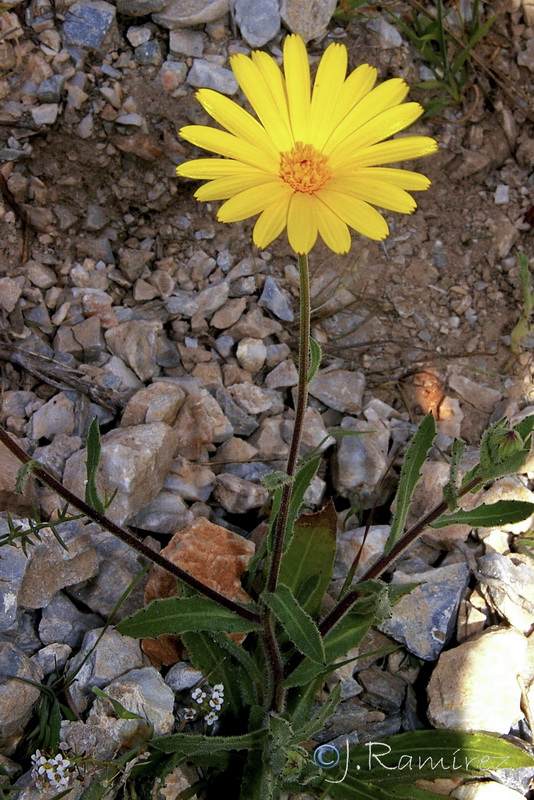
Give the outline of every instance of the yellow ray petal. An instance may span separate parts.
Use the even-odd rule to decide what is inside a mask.
[[[377,69],[367,64],[363,64],[356,68],[346,79],[341,89],[336,108],[332,117],[331,131],[333,131],[354,107],[372,90],[377,78]]]
[[[217,219],[222,222],[236,222],[254,216],[275,203],[287,203],[290,190],[282,181],[274,181],[270,183],[246,189],[228,200],[221,206],[217,214]]]
[[[202,148],[236,160],[276,174],[279,166],[276,160],[267,153],[254,145],[244,141],[227,132],[205,126],[198,126],[194,125],[182,128],[179,132],[180,136],[195,145]]]
[[[254,186],[260,186],[266,183],[272,182],[272,177],[267,173],[256,172],[247,174],[223,177],[210,181],[197,189],[194,195],[198,201],[210,201],[227,199],[241,192]]]
[[[323,202],[348,225],[360,233],[369,238],[380,241],[387,237],[389,230],[387,223],[380,213],[367,203],[355,198],[348,194],[327,189],[322,189],[317,192],[317,197]]]
[[[300,36],[288,35],[284,42],[284,68],[291,125],[294,140],[307,143],[309,135],[310,107],[310,71],[308,57],[305,45]]]
[[[335,253],[344,253],[348,252],[351,246],[351,236],[346,224],[325,204],[318,200],[317,209],[317,213],[318,231],[325,244]]]
[[[240,86],[276,148],[281,151],[291,149],[293,142],[291,131],[287,126],[286,120],[277,105],[262,72],[252,60],[243,54],[235,54],[230,60],[232,70]]]
[[[265,248],[282,233],[287,224],[287,217],[290,198],[291,194],[287,193],[287,201],[281,202],[277,202],[266,208],[260,215],[254,227],[253,234],[253,240],[255,245],[261,249]]]
[[[281,70],[275,60],[266,53],[262,51],[253,51],[250,57],[263,77],[266,85],[271,94],[278,113],[279,113],[283,120],[285,128],[289,132],[292,138],[286,85],[285,79]]]
[[[350,169],[398,162],[426,156],[436,152],[438,148],[437,142],[430,137],[420,136],[404,136],[385,142],[378,143],[362,149],[351,158]]]
[[[318,233],[317,214],[317,200],[314,196],[304,193],[296,192],[291,195],[287,219],[287,232],[289,244],[297,254],[302,254],[309,253],[316,241]]]
[[[357,169],[356,174],[358,178],[367,178],[380,180],[408,191],[423,191],[429,188],[431,181],[425,176],[419,173],[408,170],[390,168],[374,167]],[[353,173],[349,173],[348,177],[351,177]]]
[[[412,124],[424,111],[418,103],[405,103],[382,112],[340,143],[329,155],[329,163],[332,171],[342,171],[350,168],[357,158],[359,150],[381,141],[389,137]]]
[[[244,140],[252,143],[268,153],[274,158],[278,158],[278,151],[262,125],[236,103],[229,98],[211,89],[202,89],[196,92],[196,97],[208,114],[231,133]]]
[[[328,185],[328,189],[340,192],[344,192],[365,202],[402,213],[412,213],[417,206],[415,200],[403,189],[391,184],[357,174],[348,178],[347,177],[331,180]]]
[[[199,180],[206,179],[214,179],[227,176],[249,174],[253,172],[257,172],[258,176],[266,174],[264,170],[256,169],[248,164],[230,159],[215,158],[197,159],[186,162],[176,167],[176,174],[182,177],[186,177]]]
[[[330,153],[353,133],[385,111],[399,105],[407,95],[409,88],[403,79],[395,78],[381,84],[370,92],[358,103],[351,110],[333,131],[325,146],[324,151]]]
[[[320,149],[330,134],[332,127],[332,118],[336,111],[339,98],[343,85],[347,67],[347,50],[345,46],[333,42],[326,50],[319,64],[315,78],[311,102],[309,143]]]

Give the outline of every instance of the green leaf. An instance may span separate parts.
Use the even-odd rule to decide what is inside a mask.
[[[196,596],[184,598],[174,597],[153,601],[146,607],[124,619],[117,624],[116,629],[122,634],[136,638],[155,637],[162,634],[180,634],[191,631],[222,631],[230,633],[258,630],[260,626],[253,622],[244,619],[207,598]]]
[[[338,683],[330,694],[327,701],[313,717],[302,727],[297,732],[300,741],[305,741],[309,739],[317,732],[324,730],[326,723],[333,713],[341,700],[342,692],[341,683]]]
[[[338,667],[334,662],[338,659],[343,658],[349,650],[359,645],[373,623],[375,618],[374,613],[359,614],[353,611],[345,615],[323,639],[327,667],[323,668],[317,663],[307,659],[288,675],[284,685],[287,687],[302,686],[322,674],[325,678]]]
[[[198,734],[171,734],[151,739],[151,747],[166,753],[179,753],[190,758],[197,754],[209,754],[213,752],[254,749],[262,746],[268,732],[263,728],[245,734],[233,736],[210,736]]]
[[[20,467],[17,472],[16,479],[15,492],[21,494],[24,492],[27,481],[31,475],[34,468],[42,468],[42,464],[36,460],[31,459]]]
[[[466,449],[466,443],[460,439],[454,439],[451,449],[451,460],[449,472],[449,479],[447,483],[443,488],[443,499],[448,505],[451,511],[455,510],[458,504],[458,474],[461,461]]]
[[[433,416],[430,412],[422,421],[416,432],[405,456],[399,479],[399,483],[396,495],[396,509],[392,523],[390,534],[385,546],[385,555],[389,552],[403,533],[412,495],[420,477],[420,471],[427,457],[436,435],[436,424]]]
[[[273,612],[299,651],[303,653],[314,661],[324,664],[325,653],[321,637],[318,628],[311,618],[299,604],[290,589],[280,582],[274,592],[264,592],[259,596]]]
[[[459,509],[451,514],[444,514],[430,524],[430,528],[443,528],[453,524],[465,524],[475,528],[480,527],[495,528],[505,524],[512,524],[520,522],[534,514],[534,504],[522,501],[504,500],[492,504],[482,505],[470,511],[466,511]]]
[[[313,380],[320,366],[322,359],[322,350],[318,342],[310,336],[310,364],[307,379],[308,385]]]
[[[291,589],[307,613],[314,617],[318,614],[324,594],[332,578],[336,547],[337,514],[331,501],[325,508],[313,514],[304,515],[295,523],[292,538],[288,548],[282,558],[279,576],[279,581]],[[307,591],[311,577],[319,580],[311,593]],[[305,592],[307,596],[303,597],[301,592]]]
[[[319,455],[308,460],[298,469],[293,486],[292,491],[284,539],[284,550],[286,550],[291,540],[293,534],[295,522],[300,514],[304,496],[317,472],[322,457]]]
[[[140,719],[147,721],[145,718],[138,714],[130,711],[123,706],[119,701],[111,697],[94,685],[92,688],[92,692],[99,697],[107,700],[111,704],[116,715],[120,719]]]
[[[87,480],[85,490],[85,502],[101,514],[105,514],[106,508],[99,496],[96,484],[96,477],[101,455],[101,442],[99,426],[96,418],[94,418],[89,428],[86,444],[86,449],[87,455],[86,466]]]

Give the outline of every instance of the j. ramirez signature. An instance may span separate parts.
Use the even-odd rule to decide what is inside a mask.
[[[381,760],[389,755],[392,749],[386,742],[370,742],[362,745],[368,749],[368,770],[371,771],[375,766],[388,770],[409,771],[433,770],[467,771],[471,770],[486,771],[501,769],[509,758],[485,755],[470,758],[461,755],[460,747],[452,753],[451,763],[446,763],[444,755],[434,761],[432,756],[415,756],[408,754],[402,754],[394,763],[386,764]],[[313,755],[313,759],[316,765],[324,769],[331,769],[339,764],[341,757],[339,751],[334,745],[326,744],[316,748]],[[347,775],[349,762],[349,744],[347,738],[346,742],[345,771],[342,778],[336,781],[326,780],[331,783],[338,783],[343,781]],[[360,770],[361,766],[357,764],[356,769]]]

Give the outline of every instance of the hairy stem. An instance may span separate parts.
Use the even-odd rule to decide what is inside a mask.
[[[298,378],[297,403],[292,438],[286,470],[287,474],[292,478],[296,473],[308,396],[308,376],[310,364],[310,301],[308,255],[298,255],[300,286],[300,324],[298,362],[299,366]],[[267,586],[268,591],[274,592],[277,584],[292,493],[292,483],[288,483],[283,488],[281,502],[275,530],[272,555]]]
[[[307,255],[298,255],[300,286],[300,311],[297,403],[292,438],[286,470],[289,476],[293,477],[296,473],[308,396],[308,377],[310,362],[310,297],[308,259]],[[267,608],[262,619],[264,631],[263,641],[272,677],[272,691],[270,703],[270,710],[278,713],[282,712],[285,693],[283,686],[283,668],[280,653],[274,632],[274,622],[272,612]],[[283,486],[281,501],[275,529],[267,583],[267,591],[272,592],[276,591],[292,494],[292,482]]]
[[[68,503],[90,519],[151,561],[164,569],[193,589],[243,618],[255,622],[259,622],[258,615],[209,587],[146,545],[132,534],[93,508],[69,490],[43,467],[34,466],[31,471],[39,480],[50,488]],[[32,460],[8,434],[0,426],[0,440],[23,465]]]

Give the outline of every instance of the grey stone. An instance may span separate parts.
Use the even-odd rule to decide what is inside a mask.
[[[379,625],[380,630],[403,644],[415,655],[425,660],[435,661],[454,633],[459,605],[469,579],[469,569],[465,563],[458,563],[424,572],[406,573],[397,570],[393,577],[393,584],[420,583],[410,593],[402,597],[395,607],[393,616]]]
[[[311,452],[317,449],[317,452],[323,452],[336,441],[334,437],[329,436],[320,413],[316,408],[308,408],[305,413],[304,420],[304,426],[301,447],[301,452],[306,455]],[[286,420],[283,425],[282,430],[282,434],[287,443],[291,443],[294,424],[294,420]]]
[[[266,489],[229,473],[223,473],[217,477],[216,485],[213,491],[213,498],[227,511],[231,513],[245,513],[255,508],[261,507],[267,500],[269,495]]]
[[[228,393],[232,398],[246,413],[254,415],[259,414],[270,409],[273,404],[273,399],[271,395],[257,386],[247,382],[233,384],[227,387]]]
[[[390,533],[390,525],[371,525],[368,530],[364,527],[352,528],[342,528],[337,535],[337,545],[333,576],[334,582],[333,587],[335,591],[340,590],[344,580],[354,561],[358,557],[358,564],[355,574],[356,579],[360,578],[369,567],[383,554],[385,545]]]
[[[221,329],[226,329],[237,322],[246,308],[247,302],[245,298],[234,298],[226,301],[224,305],[215,313],[211,319],[211,325],[216,328]]]
[[[534,572],[528,561],[523,561],[524,557],[520,554],[505,556],[494,552],[478,558],[479,573],[477,577],[479,582],[478,590],[490,607],[509,623],[513,627],[527,635],[531,633],[534,623]]]
[[[166,490],[177,492],[180,496],[186,500],[196,502],[203,502],[208,499],[215,485],[216,477],[212,470],[206,466],[192,463],[179,455],[172,463],[163,485]]]
[[[258,423],[253,417],[246,413],[235,403],[231,397],[222,387],[218,386],[215,391],[215,397],[224,414],[228,419],[232,426],[235,435],[242,436],[250,436],[258,427]]]
[[[319,371],[309,385],[309,391],[311,395],[319,400],[329,407],[341,412],[352,414],[357,414],[361,413],[363,392],[365,387],[365,378],[363,373],[340,369],[326,369]]]
[[[0,617],[0,633],[12,631],[17,623],[18,595],[27,564],[27,558],[19,547],[10,547],[4,546],[0,563],[0,606],[2,610]],[[8,535],[9,531],[7,523],[4,519],[0,519],[0,532],[2,536]],[[27,528],[26,524],[20,527]]]
[[[171,688],[175,692],[179,692],[184,691],[193,687],[203,679],[202,673],[195,669],[189,662],[182,661],[173,665],[168,671],[165,677],[165,681]]]
[[[99,762],[107,762],[113,759],[118,748],[117,742],[106,732],[95,726],[86,724],[80,721],[62,720],[60,731],[60,740],[66,743],[68,749],[79,756]]]
[[[388,713],[398,711],[401,707],[404,701],[406,693],[406,683],[400,676],[394,675],[376,665],[372,665],[371,667],[358,673],[358,681],[364,686],[364,692],[360,695],[360,699],[367,703]]]
[[[202,56],[204,47],[204,36],[202,32],[183,29],[171,30],[169,38],[169,49],[172,54],[184,55],[197,58]]]
[[[56,74],[43,80],[39,86],[37,93],[37,98],[40,103],[58,103],[60,102],[66,78],[66,76],[62,74]]]
[[[209,88],[227,95],[233,95],[237,92],[238,86],[237,81],[230,70],[221,66],[216,63],[197,58],[195,59],[187,77],[187,81],[192,87]]]
[[[466,401],[479,410],[489,414],[493,409],[496,403],[502,399],[502,393],[496,390],[458,374],[452,374],[449,379],[449,387],[455,391]]]
[[[281,7],[280,11],[283,21],[290,31],[298,34],[307,42],[311,39],[318,37],[324,34],[337,5],[337,0],[281,0]]]
[[[36,106],[30,110],[31,112],[33,120],[36,125],[49,125],[55,122],[59,113],[59,107],[58,103],[46,103]]]
[[[281,288],[276,280],[272,277],[268,276],[265,281],[262,294],[258,302],[259,307],[264,307],[271,311],[275,316],[284,321],[293,322],[294,315],[290,299],[286,293]]]
[[[115,19],[116,7],[104,0],[78,0],[68,9],[63,26],[63,38],[68,44],[80,46],[98,50],[101,46]]]
[[[377,32],[380,38],[381,47],[385,49],[390,48],[399,48],[403,43],[402,38],[397,28],[393,25],[382,18],[369,20],[367,23],[368,28]]]
[[[133,113],[122,114],[117,117],[115,121],[118,124],[126,126],[138,127],[142,127],[144,123],[144,119],[142,115],[138,113],[132,112]],[[156,63],[161,64],[162,58]],[[147,253],[147,256],[153,256],[153,254]],[[139,63],[146,63],[141,60]],[[137,48],[138,51],[142,48]]]
[[[212,22],[220,18],[229,11],[229,0],[172,0],[158,13],[154,13],[153,18],[156,23],[168,29],[187,27]]]
[[[504,784],[502,772],[505,770],[498,770],[498,781],[470,781],[451,792],[450,796],[456,800],[521,800],[524,798],[526,789],[518,792]]]
[[[527,638],[514,629],[501,629],[489,628],[477,637],[441,654],[438,662],[434,669],[427,688],[429,703],[427,712],[430,723],[438,729],[450,729],[462,731],[483,731],[506,734],[523,715],[521,708],[521,689],[516,676],[524,674],[527,655]]]
[[[103,624],[101,617],[94,614],[81,612],[63,593],[59,591],[42,610],[42,616],[39,625],[39,636],[44,646],[61,641],[72,648],[80,645],[85,634],[90,630]]]
[[[111,352],[122,359],[135,373],[142,382],[159,374],[159,367],[156,362],[156,355],[158,344],[158,339],[162,334],[162,323],[158,320],[133,320],[121,324],[116,327],[108,329],[105,333],[106,342]]]
[[[102,498],[107,491],[109,497],[117,489],[115,497],[106,512],[109,517],[120,524],[131,518],[156,496],[162,487],[164,479],[168,472],[176,449],[178,438],[176,432],[162,421],[148,424],[113,430],[102,437],[101,460],[97,477],[97,486]],[[84,497],[86,473],[85,467],[86,451],[82,450],[72,456],[66,463],[64,477],[64,484],[79,496]]]
[[[196,298],[197,302],[198,312],[202,315],[208,318],[226,303],[229,295],[229,285],[227,280],[223,280],[208,286],[199,292]]]
[[[34,706],[41,696],[39,689],[19,678],[23,678],[36,682],[42,681],[44,672],[35,664],[19,649],[9,642],[0,642],[0,745],[5,755],[11,755],[14,751],[22,736],[25,727],[31,716]]]
[[[191,292],[180,290],[175,290],[172,295],[165,300],[165,308],[168,313],[172,315],[180,315],[189,318],[198,312],[198,308],[197,295]]]
[[[258,429],[250,439],[250,444],[257,448],[258,452],[258,457],[268,460],[274,460],[285,459],[289,451],[289,447],[282,437],[281,430],[284,420],[280,417],[276,418],[268,418],[263,421]]]
[[[160,533],[171,534],[180,529],[191,522],[194,517],[178,493],[163,488],[155,498],[131,519],[130,524],[139,529]]]
[[[52,441],[57,435],[63,434],[69,436],[73,433],[75,424],[74,409],[74,402],[69,398],[65,392],[59,392],[37,410],[33,415],[31,421],[31,439],[38,440],[45,438]]]
[[[296,386],[298,382],[298,374],[297,369],[293,361],[288,359],[288,360],[282,362],[269,372],[265,379],[265,384],[266,388],[271,389]]]
[[[90,704],[92,687],[104,688],[114,679],[134,669],[143,667],[144,663],[139,641],[130,637],[123,636],[110,627],[103,634],[99,640],[102,629],[95,629],[86,634],[80,652],[69,662],[68,667],[70,673],[80,667],[76,674],[76,681],[72,684],[70,691],[73,702],[79,713],[83,712]]]
[[[106,686],[106,694],[111,698],[118,701],[129,711],[139,715],[137,719],[118,719],[110,702],[105,698],[96,697],[87,719],[88,724],[95,725],[107,732],[123,746],[131,746],[131,740],[137,737],[144,738],[146,734],[160,736],[171,733],[173,729],[174,721],[173,709],[174,705],[174,694],[154,667],[133,669],[117,678]]]
[[[280,18],[278,4],[278,0],[264,0],[259,4],[254,0],[236,0],[234,8],[235,19],[240,28],[242,36],[251,47],[262,47],[278,33],[280,26]]]
[[[117,0],[117,9],[118,13],[125,16],[140,17],[161,11],[168,4],[168,0]]]
[[[164,47],[162,43],[157,40],[151,40],[137,47],[136,46],[134,57],[136,62],[142,65],[149,65],[158,66],[162,64],[165,56]],[[116,121],[119,122],[119,117]]]
[[[258,483],[266,474],[272,471],[272,465],[268,465],[261,462],[252,462],[250,463],[240,463],[228,464],[224,466],[223,472],[234,475],[250,482]]]
[[[339,442],[337,452],[334,459],[334,485],[337,491],[344,497],[349,497],[357,491],[364,508],[371,507],[377,497],[376,493],[388,465],[389,427],[386,421],[379,424],[375,424],[349,417],[344,417],[340,426],[342,430],[360,431],[361,435],[351,435],[343,437]]]
[[[126,32],[126,37],[133,47],[138,47],[148,42],[153,36],[153,32],[149,26],[142,25],[144,26],[131,26]],[[109,89],[105,90],[100,89],[107,98],[114,108],[120,108],[121,105],[119,97],[117,97],[118,92]],[[107,92],[112,92],[116,97],[107,97]]]
[[[95,613],[108,618],[114,610],[120,598],[139,574],[141,566],[137,553],[131,548],[110,534],[94,525],[93,542],[99,557],[99,571],[95,578],[78,585],[68,588],[68,596],[81,602]],[[139,582],[121,605],[114,618],[118,621],[142,607],[144,603],[143,596],[145,580]]]
[[[44,647],[35,654],[32,658],[32,662],[40,668],[45,676],[55,673],[64,667],[73,649],[67,644],[56,642]]]
[[[86,527],[78,520],[62,523],[59,533],[67,549],[60,545],[50,529],[43,529],[40,533],[41,541],[30,548],[25,570],[18,591],[18,605],[23,608],[33,609],[46,607],[56,593],[63,588],[89,579],[96,575],[98,566],[97,555]]]
[[[242,368],[254,375],[261,370],[265,362],[266,354],[266,347],[264,343],[261,339],[246,337],[239,342],[236,353],[239,364]]]

